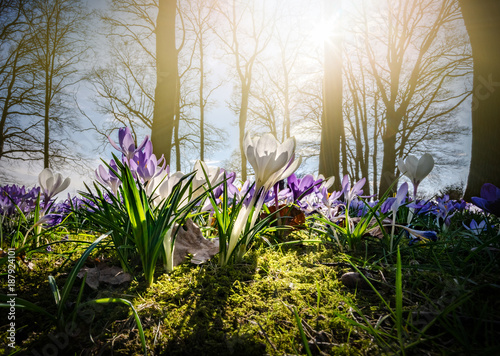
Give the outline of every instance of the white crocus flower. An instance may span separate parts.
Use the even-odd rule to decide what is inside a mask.
[[[419,185],[424,178],[431,172],[434,166],[434,160],[431,154],[426,153],[419,159],[413,155],[408,155],[406,162],[401,159],[399,160],[398,165],[399,170],[412,181],[414,190],[413,195],[414,201],[416,198],[417,190]]]
[[[162,202],[166,199],[171,195],[173,188],[184,176],[185,175],[181,172],[176,172],[164,178],[162,182],[157,189],[157,192]]]
[[[251,164],[255,172],[256,186],[256,193],[262,186],[266,190],[271,189],[277,182],[290,176],[300,165],[301,159],[294,161],[295,141],[294,137],[289,138],[281,145],[273,135],[267,133],[258,139],[252,140],[247,132],[244,139],[245,154],[249,163]]]
[[[192,182],[192,195],[191,199],[195,199],[204,192],[203,187],[207,182],[207,178],[210,187],[214,187],[221,183],[224,177],[224,172],[221,168],[208,166],[204,161],[196,160],[194,167],[195,175]]]
[[[258,217],[263,204],[266,194],[275,184],[291,175],[300,165],[302,159],[294,160],[295,144],[295,137],[289,138],[280,144],[273,135],[269,134],[264,135],[258,139],[252,139],[247,132],[244,139],[244,151],[247,159],[254,169],[256,183],[255,192],[249,205],[242,207],[236,219],[231,235],[226,257],[228,260],[231,255],[248,220],[249,215],[255,205],[249,229],[252,229]],[[246,250],[247,240],[241,246],[240,257]],[[257,196],[260,199],[256,202]]]
[[[39,183],[41,187],[44,194],[46,204],[52,198],[59,193],[63,191],[69,186],[71,181],[69,177],[63,180],[62,174],[58,173],[54,174],[50,168],[45,168],[38,176]]]
[[[149,189],[152,191],[147,194],[154,194],[154,198],[155,204],[163,205],[168,198],[172,193],[173,188],[185,175],[181,172],[176,172],[171,174],[167,171],[154,178],[154,181]],[[164,266],[167,272],[171,272],[173,269],[174,244],[172,243],[173,235],[172,237],[173,224],[172,227],[166,231],[163,241],[163,246],[165,257],[165,264]]]

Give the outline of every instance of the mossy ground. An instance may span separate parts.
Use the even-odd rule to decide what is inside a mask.
[[[149,355],[264,355],[307,354],[293,310],[297,311],[312,354],[347,355],[398,354],[403,344],[407,354],[426,355],[494,354],[500,351],[498,265],[496,256],[476,256],[489,268],[480,268],[476,259],[457,265],[458,259],[450,256],[458,252],[447,246],[408,248],[403,251],[403,316],[404,320],[402,341],[397,339],[395,321],[391,312],[395,307],[395,261],[381,257],[375,246],[368,245],[365,251],[347,255],[328,245],[297,244],[272,248],[256,247],[238,264],[220,267],[216,257],[200,267],[187,263],[177,267],[172,274],[163,274],[158,267],[156,282],[147,289],[140,279],[120,288],[103,287],[96,291],[85,287],[84,300],[105,297],[120,297],[132,301],[139,314],[145,331]],[[42,355],[55,349],[61,355],[134,355],[142,353],[135,322],[128,308],[118,304],[106,304],[95,308],[82,310],[77,317],[78,332],[65,342],[64,333],[40,316],[18,309],[16,342],[19,355]],[[71,267],[70,263],[60,266],[62,259],[50,254],[33,255],[34,271],[23,270],[17,283],[19,296],[36,303],[51,313],[56,312],[47,277],[51,273],[61,287]],[[374,289],[348,288],[340,282],[341,275],[354,270],[353,265],[372,278]],[[110,251],[97,251],[95,256],[102,259]],[[73,291],[75,300],[79,286],[77,282]],[[3,326],[0,330],[4,336],[8,326]],[[439,267],[432,256],[439,256]],[[12,351],[3,345],[5,353]]]

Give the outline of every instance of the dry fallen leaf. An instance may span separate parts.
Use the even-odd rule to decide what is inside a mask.
[[[100,283],[104,283],[114,285],[119,285],[128,282],[132,280],[132,276],[129,274],[124,272],[120,267],[114,266],[108,266],[104,263],[100,263],[95,267],[91,268],[87,267],[83,267],[79,272],[77,276],[81,279],[87,273],[86,284],[93,289],[98,289]]]
[[[177,230],[177,234],[175,242],[174,257],[174,266],[178,265],[183,262],[188,254],[192,254],[191,262],[195,264],[202,264],[219,252],[219,238],[209,239],[204,238],[202,233],[198,226],[190,219],[187,219],[184,224],[179,229],[177,225],[174,226],[174,232]]]

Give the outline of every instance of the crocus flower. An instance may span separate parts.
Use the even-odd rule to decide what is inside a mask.
[[[390,251],[391,253],[393,248],[394,232],[395,228],[396,216],[398,210],[404,200],[405,199],[408,192],[408,185],[407,183],[403,183],[398,190],[394,202],[393,202],[391,207],[392,215],[392,225],[391,229],[390,246]]]
[[[140,179],[145,183],[149,183],[151,179],[159,175],[165,168],[166,164],[164,156],[162,156],[159,161],[156,156],[153,152],[153,146],[151,141],[147,141],[144,146],[144,150],[137,151],[133,157],[133,159],[129,160],[129,166],[133,172],[135,172]]]
[[[158,189],[158,193],[161,199],[163,200],[169,197],[172,192],[173,187],[181,180],[184,175],[182,172],[176,172],[164,178],[162,182],[159,186]]]
[[[431,172],[434,166],[434,159],[430,154],[426,153],[419,160],[413,155],[408,155],[406,162],[401,159],[399,160],[398,165],[399,170],[412,181],[414,190],[413,195],[415,201],[416,197],[417,191],[419,185],[424,178]]]
[[[363,193],[363,190],[361,189],[365,183],[367,178],[363,178],[354,184],[352,188],[350,188],[350,184],[348,175],[345,175],[343,178],[341,185],[342,185],[342,192],[344,195],[345,200],[347,205],[349,205],[351,201],[359,195]]]
[[[469,231],[476,236],[478,236],[485,231],[486,231],[487,227],[486,220],[483,220],[479,223],[477,223],[473,218],[469,226],[465,225],[462,221],[463,226]]]
[[[290,190],[293,201],[297,201],[299,197],[304,197],[314,192],[318,192],[321,186],[324,181],[324,177],[320,175],[316,181],[313,176],[314,175],[309,174],[301,178],[297,178],[295,174],[291,174],[287,179],[287,184]],[[330,180],[324,185],[328,188],[333,184],[333,180],[330,185]]]
[[[113,172],[112,169],[116,172],[119,171],[115,161],[112,159],[109,164],[111,169],[106,169],[101,164],[95,172],[98,181],[102,183],[109,186],[112,190],[114,195],[117,195],[118,188],[121,184],[121,182],[118,178]]]
[[[267,191],[279,181],[288,177],[297,169],[301,162],[300,158],[294,162],[295,141],[294,137],[289,138],[281,145],[272,134],[266,134],[255,140],[251,139],[249,133],[246,133],[244,140],[245,154],[249,163],[251,164],[255,171],[256,187],[257,191],[262,187]]]
[[[343,203],[339,199],[342,195],[342,191],[335,191],[330,194],[328,192],[328,188],[325,186],[321,188],[319,193],[317,194],[326,209],[326,213],[324,214],[327,218],[332,219],[338,210],[338,207]]]
[[[127,160],[128,161],[134,158],[134,155],[138,152],[142,150],[148,141],[150,137],[146,136],[142,143],[136,148],[135,142],[130,129],[131,128],[125,127],[119,129],[118,138],[119,136],[119,146],[112,140],[110,136],[108,136],[108,140],[113,147],[122,153]]]
[[[407,195],[408,191],[408,185],[407,183],[403,183],[398,190],[394,202],[392,203],[391,210],[393,214],[393,216],[395,216],[400,206],[401,206],[405,199]]]
[[[276,183],[290,176],[300,165],[302,159],[294,160],[295,154],[295,137],[289,138],[280,144],[273,135],[269,134],[264,135],[258,139],[252,140],[248,132],[244,139],[245,154],[248,161],[254,169],[256,182],[255,185],[255,192],[248,206],[244,206],[239,212],[233,227],[226,256],[227,260],[230,257],[244,228],[248,222],[248,218],[254,206],[255,207],[249,227],[249,230],[253,228],[267,193]],[[241,245],[241,251],[245,252],[247,241]],[[224,264],[229,261],[225,260]]]
[[[35,187],[27,190],[25,186],[11,185],[7,185],[0,188],[0,214],[3,216],[12,216],[18,213],[16,206],[24,213],[28,213],[32,212],[35,208],[37,199],[40,192],[40,187]]]
[[[451,218],[456,211],[456,201],[450,200],[448,195],[436,199],[437,205],[433,212],[436,217],[438,223],[440,218],[445,222],[445,226],[449,226],[451,222]]]
[[[192,181],[192,186],[193,196],[190,198],[193,199],[197,197],[203,193],[202,187],[208,183],[210,187],[214,187],[220,184],[224,177],[224,172],[221,168],[217,167],[209,167],[204,161],[196,160],[194,167],[195,175]]]
[[[485,183],[482,187],[480,193],[481,197],[472,197],[472,202],[477,206],[487,212],[500,216],[500,189],[494,185],[490,183]]]
[[[45,168],[38,176],[39,183],[41,187],[44,194],[44,205],[45,209],[47,209],[49,201],[56,195],[66,189],[69,185],[71,181],[69,177],[63,180],[62,174],[58,173],[54,174],[50,168]]]
[[[410,245],[415,244],[413,243],[420,242],[437,241],[438,237],[436,232],[432,231],[425,231],[412,229],[405,227],[401,227],[407,232],[410,239]]]

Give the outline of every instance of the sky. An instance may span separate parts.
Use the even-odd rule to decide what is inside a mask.
[[[213,98],[217,103],[207,114],[209,121],[215,125],[225,129],[227,133],[224,139],[224,147],[208,157],[207,162],[213,165],[220,165],[231,159],[231,154],[238,146],[238,137],[236,123],[237,118],[234,112],[229,109],[226,104],[231,99],[234,82],[228,81],[214,92]],[[450,184],[463,182],[467,179],[468,165],[464,165],[463,167],[449,171],[442,172],[441,174],[431,173],[421,186],[423,190],[434,191],[439,187]],[[71,194],[84,189],[83,182],[89,183],[93,178],[93,168],[97,168],[100,161],[99,155],[95,154],[89,165],[89,169],[83,174],[77,172],[71,167],[58,170],[65,176],[71,177],[72,183],[68,190]],[[28,166],[16,164],[5,168],[15,175],[15,181],[11,180],[3,183],[16,183],[31,186],[37,183],[37,176],[42,168],[41,164],[35,164]],[[103,120],[100,114],[96,112],[92,99],[95,93],[88,84],[81,84],[78,91],[78,99],[82,109],[91,117]],[[92,133],[78,133],[78,141],[83,151],[90,152],[99,144]],[[470,128],[470,99],[463,103],[463,107],[457,114],[464,125]],[[220,78],[225,79],[228,75],[228,66],[216,66],[213,82],[217,82]],[[465,161],[469,162],[470,142],[470,137],[466,137],[463,141],[457,143],[462,149],[464,155],[466,155]],[[88,2],[88,7],[101,13],[106,7],[105,2],[100,0],[92,0]],[[307,165],[303,165],[299,170],[303,173],[313,173],[317,171],[317,160],[311,160]],[[322,21],[317,21],[311,28],[311,32],[317,41],[321,31],[325,25]],[[100,156],[107,160],[113,151],[109,144],[106,150]],[[298,140],[307,140],[307,136],[299,135]],[[113,139],[117,139],[115,130]],[[143,134],[151,134],[144,130]],[[319,46],[322,41],[318,41]]]

